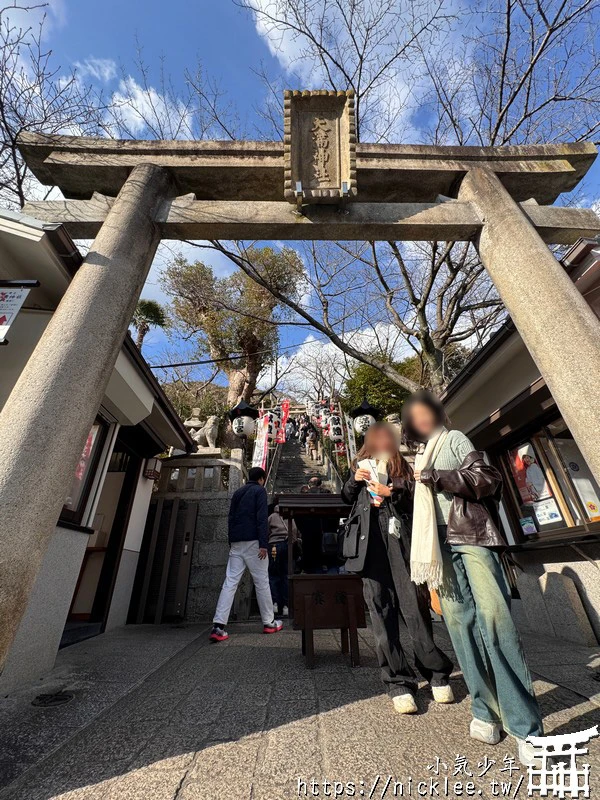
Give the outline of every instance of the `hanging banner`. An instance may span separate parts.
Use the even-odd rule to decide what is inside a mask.
[[[268,438],[269,416],[263,413],[258,421],[257,434],[253,450],[252,467],[257,467],[266,468],[268,449]]]
[[[347,454],[349,463],[352,463],[356,457],[357,452],[356,449],[356,442],[353,424],[353,420],[343,413],[343,417],[347,443]]]
[[[21,287],[0,287],[0,344],[4,341],[12,323],[13,323],[30,290],[29,288]]]
[[[289,400],[284,400],[281,404],[281,421],[279,426],[276,431],[275,442],[278,444],[282,444],[286,442],[286,438],[285,429],[289,414],[290,403]]]

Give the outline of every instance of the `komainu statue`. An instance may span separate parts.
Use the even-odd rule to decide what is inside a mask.
[[[218,417],[213,415],[209,417],[202,427],[197,429],[192,429],[191,435],[194,440],[201,447],[216,448],[219,428],[219,422]]]

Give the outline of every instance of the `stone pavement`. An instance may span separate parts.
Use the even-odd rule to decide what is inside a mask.
[[[430,781],[444,797],[444,778],[463,783],[462,795],[450,788],[445,797],[467,796],[465,782],[474,781],[473,795],[486,798],[504,795],[526,797],[527,778],[521,770],[509,774],[516,747],[510,738],[494,748],[477,743],[468,738],[469,704],[459,672],[453,681],[458,701],[454,706],[436,706],[424,685],[418,693],[419,715],[399,717],[382,691],[368,630],[361,632],[362,667],[351,669],[340,651],[338,634],[323,631],[316,635],[317,667],[306,671],[300,653],[299,634],[288,629],[275,636],[262,636],[257,622],[232,625],[230,641],[210,646],[202,628],[132,627],[118,630],[60,652],[56,669],[44,686],[61,681],[76,697],[69,705],[53,709],[32,708],[30,700],[40,687],[0,701],[5,777],[1,800],[213,800],[258,800],[335,795],[325,780],[342,782],[340,797],[351,796],[349,782],[354,782],[356,795],[372,798],[417,797],[417,781]],[[593,678],[600,663],[600,652],[528,637],[527,645],[536,680],[535,687],[543,709],[547,733],[584,730],[600,722],[600,685]],[[591,742],[592,797],[600,797],[600,740]],[[447,650],[448,640],[441,623],[436,623],[436,637]],[[149,674],[148,668],[153,658],[162,665]]]

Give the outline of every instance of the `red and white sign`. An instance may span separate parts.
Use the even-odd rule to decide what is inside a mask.
[[[4,341],[10,327],[17,315],[30,290],[31,289],[23,287],[5,288],[0,288],[0,343]]]
[[[276,432],[275,441],[277,444],[281,444],[285,443],[286,439],[285,429],[289,414],[290,403],[289,400],[284,400],[281,404],[281,424]]]

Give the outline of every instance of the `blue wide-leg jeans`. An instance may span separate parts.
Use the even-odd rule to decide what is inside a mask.
[[[497,551],[478,546],[445,544],[446,527],[440,525],[439,529],[444,565],[443,584],[439,591],[440,601],[445,622],[471,697],[473,717],[482,721],[500,724],[507,733],[519,739],[525,739],[530,735],[542,735],[543,729],[540,710],[534,694],[530,673],[525,660],[520,638],[510,613],[510,593]]]

